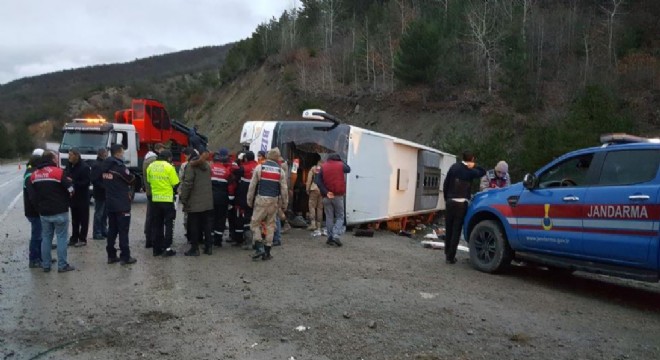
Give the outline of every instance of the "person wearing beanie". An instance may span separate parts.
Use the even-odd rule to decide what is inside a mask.
[[[499,161],[494,169],[487,171],[486,175],[481,178],[480,185],[480,191],[486,191],[494,189],[507,187],[511,185],[510,178],[508,172],[508,164],[504,161]]]
[[[42,149],[35,149],[29,161],[28,161],[24,175],[23,188],[24,214],[31,226],[31,236],[29,246],[29,268],[41,268],[42,264],[41,254],[42,232],[41,221],[38,209],[30,200],[27,187],[31,176],[41,161]]]
[[[287,204],[288,191],[286,180],[286,175],[278,163],[280,155],[279,149],[275,148],[270,150],[267,155],[266,160],[263,164],[257,166],[249,184],[247,196],[247,206],[253,209],[250,225],[250,229],[255,243],[255,254],[252,256],[255,261],[260,258],[263,260],[268,260],[272,259],[271,251],[276,224],[275,222],[281,204]],[[262,221],[265,226],[265,240],[262,236]]]
[[[173,156],[169,150],[162,150],[158,155],[157,160],[153,161],[147,169],[146,176],[147,182],[150,186],[152,207],[151,212],[152,216],[150,233],[154,256],[164,255],[171,256],[175,254],[175,251],[171,249],[173,240],[173,231],[176,212],[174,205],[174,187],[179,184],[179,179],[176,171],[173,165],[171,164]]]
[[[229,185],[232,180],[232,165],[229,158],[227,149],[223,148],[216,153],[211,168],[211,176],[213,199],[213,237],[215,246],[221,247],[223,240],[223,234],[225,230],[228,212],[229,202]]]

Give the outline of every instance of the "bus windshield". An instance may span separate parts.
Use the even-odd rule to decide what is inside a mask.
[[[99,149],[107,147],[109,133],[105,132],[95,132],[69,131],[65,131],[60,148],[61,153],[67,152],[73,148],[77,148],[82,154],[96,154]]]

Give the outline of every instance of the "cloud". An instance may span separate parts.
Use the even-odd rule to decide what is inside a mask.
[[[220,45],[248,37],[259,23],[280,15],[283,10],[293,7],[295,0],[117,0],[105,2],[81,0],[56,1],[48,0],[25,0],[21,1],[1,1],[0,10],[0,84],[23,77],[85,66],[129,61],[143,57],[211,45]]]

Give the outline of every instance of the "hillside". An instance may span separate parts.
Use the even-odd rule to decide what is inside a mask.
[[[87,97],[94,93],[111,87],[124,88],[132,96],[146,96],[157,95],[159,88],[167,84],[169,79],[179,76],[212,72],[217,72],[222,65],[225,57],[232,44],[220,46],[212,46],[151,57],[121,64],[101,65],[63,71],[21,79],[0,86],[0,122],[9,123],[23,122],[30,123],[51,119],[62,121],[69,115],[78,116],[82,114],[67,114],[70,101]]]

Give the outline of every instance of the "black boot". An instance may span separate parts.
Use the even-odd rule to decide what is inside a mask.
[[[264,246],[262,242],[256,242],[255,245],[255,254],[252,256],[253,260],[257,260],[264,257],[266,253]]]
[[[222,247],[223,238],[222,234],[214,234],[214,246],[221,247]]]
[[[262,258],[262,260],[267,261],[267,260],[271,260],[273,258],[270,252],[271,252],[271,246],[265,246],[265,253]]]
[[[191,248],[183,254],[186,256],[198,256],[200,255],[199,250],[200,249],[196,246],[191,246]]]
[[[204,253],[204,254],[208,255],[212,255],[212,246],[205,246]]]

